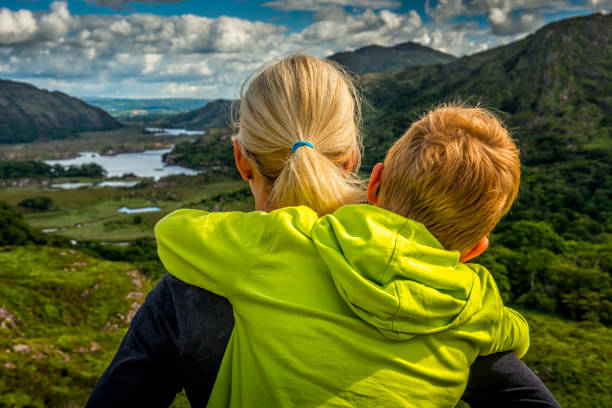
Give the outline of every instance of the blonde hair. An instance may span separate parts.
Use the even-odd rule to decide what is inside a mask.
[[[361,159],[360,108],[358,93],[350,77],[335,64],[329,61],[306,55],[292,55],[262,69],[254,74],[245,93],[246,82],[242,85],[240,107],[239,132],[236,138],[243,153],[254,161],[259,171],[269,182],[270,204],[272,208],[299,205],[307,205],[321,215],[333,212],[342,205],[361,202],[364,197],[363,183],[356,175]],[[310,142],[315,148],[302,147],[292,152],[293,145],[300,141]],[[352,171],[344,170],[353,165]]]
[[[490,232],[509,209],[518,192],[520,176],[519,151],[502,123],[490,112],[482,108],[456,105],[444,105],[428,113],[412,125],[409,129],[392,147],[386,157],[381,182],[379,206],[424,224],[446,249],[462,251],[469,249]]]

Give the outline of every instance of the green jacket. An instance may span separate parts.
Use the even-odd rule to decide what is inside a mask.
[[[197,210],[179,210],[165,217],[155,227],[160,259],[170,273],[186,282],[206,289],[228,298],[234,308],[235,324],[208,406],[213,407],[310,407],[317,406],[352,407],[452,407],[457,403],[466,385],[470,366],[477,356],[513,349],[521,357],[528,348],[528,325],[519,313],[504,307],[493,278],[486,269],[478,265],[459,263],[459,252],[445,250],[423,225],[382,209],[367,205],[349,205],[321,219],[308,207],[290,207],[269,212],[249,212],[209,213]]]

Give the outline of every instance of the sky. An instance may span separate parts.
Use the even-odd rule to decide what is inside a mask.
[[[0,1],[0,78],[30,83],[44,89],[61,91],[77,97],[95,96],[131,98],[237,98],[241,84],[251,72],[273,59],[298,52],[324,57],[340,51],[349,51],[372,44],[388,46],[410,41],[458,56],[469,55],[520,39],[548,23],[568,17],[612,10],[612,0],[432,0],[410,1],[388,0],[282,0],[249,1],[245,0],[77,0],[59,1],[37,0]]]

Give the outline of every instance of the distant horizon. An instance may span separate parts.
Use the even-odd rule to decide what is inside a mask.
[[[194,0],[76,0],[70,1],[33,0],[27,1],[6,1],[0,9],[0,78],[28,83],[45,90],[57,90],[79,98],[156,99],[236,99],[241,82],[252,72],[272,59],[295,52],[301,52],[323,57],[373,45],[388,47],[411,42],[459,57],[491,49],[518,40],[552,22],[612,9],[612,0],[523,0],[514,2],[450,0],[399,1],[395,0],[314,0],[306,2],[295,0],[250,1],[232,0],[203,2]]]
[[[175,100],[179,99],[199,101],[210,101],[213,99],[207,98],[185,97],[147,97],[143,98],[137,97],[138,98],[124,97],[117,97],[95,96],[90,95],[86,96],[81,96],[77,98],[85,100],[90,99],[108,99],[131,100]]]

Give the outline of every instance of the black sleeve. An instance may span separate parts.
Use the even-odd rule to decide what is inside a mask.
[[[184,389],[192,407],[205,407],[209,397],[234,325],[232,305],[224,298],[194,286],[185,283],[170,275],[166,275],[150,293],[134,318],[114,358],[96,385],[87,404],[87,408],[106,407],[169,407],[178,392]]]
[[[523,362],[519,360],[513,352],[506,352],[478,357],[471,367],[469,380],[462,400],[468,403],[471,408],[489,407],[502,408],[519,408],[523,407],[560,408],[559,404],[543,383]]]
[[[192,407],[205,407],[210,395],[234,326],[233,308],[227,299],[197,287],[185,283],[171,276],[173,285],[182,287],[187,299],[182,331],[185,333],[183,345],[181,368],[185,391]]]
[[[112,361],[98,382],[88,400],[86,407],[90,408],[101,407],[133,407],[137,406],[158,407],[168,407],[183,387],[180,372],[180,338],[175,300],[183,299],[175,299],[169,285],[168,278],[164,277],[159,283],[147,296],[145,301],[132,320],[131,325]]]

